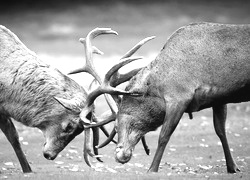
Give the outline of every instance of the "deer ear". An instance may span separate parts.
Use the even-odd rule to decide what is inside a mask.
[[[81,112],[80,105],[76,103],[76,100],[74,99],[69,100],[67,99],[56,97],[53,98],[58,102],[65,108],[69,110],[73,111],[77,113],[80,113]]]

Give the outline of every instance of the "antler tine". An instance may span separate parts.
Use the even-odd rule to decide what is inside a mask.
[[[99,128],[92,128],[93,135],[92,133],[93,137],[93,143],[92,144],[94,152],[95,155],[99,157],[96,157],[96,158],[99,162],[103,162],[100,157],[100,155],[99,155],[97,147],[96,147],[99,143]]]
[[[90,31],[87,36],[84,42],[83,40],[82,43],[85,43],[86,62],[86,71],[92,75],[99,83],[101,83],[101,79],[99,75],[96,72],[95,68],[93,64],[93,53],[96,53],[103,54],[100,50],[95,47],[93,47],[91,41],[96,37],[103,34],[113,34],[118,35],[118,33],[117,32],[112,30],[109,28],[95,28],[94,30]]]
[[[95,117],[96,120],[95,123],[94,123],[84,126],[84,128],[88,129],[86,128],[90,128],[99,127],[109,123],[113,121],[115,121],[116,117],[116,114],[113,114],[113,113],[107,117],[106,116],[104,120],[99,120],[104,118],[100,117],[97,117],[99,118]],[[98,118],[98,122],[97,120]]]
[[[92,45],[91,41],[98,36],[104,34],[113,34],[117,35],[119,34],[115,31],[111,30],[111,28],[96,28],[91,31],[90,31],[86,37],[87,38],[80,38],[79,40],[83,45],[84,43],[85,49],[86,61],[84,66],[78,69],[74,70],[67,74],[74,74],[82,72],[86,72],[90,74],[100,83],[101,83],[101,79],[99,75],[96,72],[95,68],[93,64],[93,53],[99,54],[103,54],[103,52],[99,50],[99,49]]]
[[[92,168],[95,168],[91,163],[89,160],[88,156],[94,157],[97,158],[98,161],[102,162],[103,161],[99,158],[103,156],[102,155],[98,155],[98,150],[96,146],[98,145],[99,139],[99,131],[97,132],[95,132],[99,129],[95,128],[92,128],[93,134],[93,139],[94,153],[92,153],[91,140],[91,133],[90,128],[86,128],[84,132],[85,137],[84,142],[84,159],[87,165]],[[93,121],[97,121],[96,117],[93,115],[92,117]],[[96,133],[98,134],[95,134]]]
[[[75,74],[83,72],[86,72],[92,75],[93,76],[95,77],[93,78],[98,78],[99,81],[101,79],[96,75],[98,74],[94,73],[95,69],[92,62],[93,61],[92,59],[88,59],[87,56],[88,53],[87,52],[89,48],[86,45],[86,39],[84,38],[80,38],[79,41],[84,45],[85,49],[86,61],[84,66],[75,70],[70,71],[68,74],[70,75],[71,74]],[[100,54],[98,55],[103,55],[104,53],[97,48],[98,47],[92,46],[92,49],[90,49],[91,53]],[[91,58],[93,57],[91,56],[90,56]]]
[[[83,136],[85,137],[84,142],[84,159],[85,161],[88,166],[94,168],[94,167],[90,162],[88,156],[89,155],[93,157],[94,155],[95,154],[91,154],[91,147],[89,139],[91,138],[90,135],[90,129],[86,129],[84,132],[85,135]]]
[[[100,55],[101,55],[105,54],[97,48],[98,47],[92,46],[93,50],[93,53]]]
[[[112,79],[110,84],[113,86],[116,86],[122,83],[127,81],[136,74],[138,73],[141,68],[139,68],[134,70],[133,70],[125,74],[120,74],[118,71],[113,74]],[[151,40],[155,38],[155,36],[153,36],[145,38],[136,44],[135,46],[122,56],[121,60],[122,60],[131,56],[140,48],[146,43]]]
[[[143,45],[149,41],[155,38],[155,36],[153,36],[145,38],[138,43],[131,49],[126,53],[123,55],[121,59],[127,58],[131,56]]]
[[[118,72],[119,69],[127,64],[128,64],[133,61],[143,59],[143,57],[136,57],[130,58],[132,57],[126,57],[128,58],[123,58],[122,61],[112,67],[106,74],[104,79],[104,83],[108,83],[109,82],[111,78],[114,73]]]
[[[144,149],[147,155],[150,155],[150,149],[149,149],[147,144],[146,141],[145,137],[144,135],[141,139]]]
[[[119,72],[113,73],[115,74],[111,77],[110,84],[113,87],[115,87],[129,80],[139,72],[142,68],[138,68],[133,70],[132,70],[127,73],[123,74],[117,73]]]
[[[98,149],[105,147],[106,145],[110,143],[115,136],[116,135],[116,131],[114,127],[112,131],[113,132],[111,132],[109,137],[101,144],[95,147]]]

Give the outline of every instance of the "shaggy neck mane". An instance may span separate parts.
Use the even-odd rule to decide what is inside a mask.
[[[36,127],[46,118],[54,114],[53,112],[60,113],[66,109],[56,101],[53,97],[60,97],[66,99],[71,99],[75,97],[79,97],[79,104],[85,101],[86,94],[82,87],[76,83],[76,82],[64,75],[56,69],[53,68],[39,60],[36,55],[23,46],[18,46],[9,54],[7,58],[2,59],[1,62],[5,66],[0,67],[0,81],[1,85],[0,88],[1,92],[0,97],[0,110],[7,115],[12,117],[16,120],[26,125]]]

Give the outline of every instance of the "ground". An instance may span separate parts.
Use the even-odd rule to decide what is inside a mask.
[[[175,179],[249,179],[250,165],[250,143],[249,141],[250,135],[249,131],[250,127],[249,114],[250,116],[250,103],[245,103],[237,105],[230,105],[228,111],[227,130],[227,134],[233,156],[241,171],[235,174],[228,174],[226,171],[225,160],[221,144],[213,129],[212,116],[211,110],[207,110],[194,114],[194,119],[190,120],[185,114],[173,135],[166,149],[160,165],[159,173],[146,173],[151,162],[156,149],[159,130],[146,135],[146,139],[151,151],[151,155],[147,156],[144,151],[140,142],[136,147],[132,160],[128,163],[123,165],[114,161],[114,153],[115,145],[111,144],[100,150],[100,154],[104,154],[103,159],[104,163],[98,163],[95,159],[91,159],[92,163],[97,167],[95,170],[88,167],[85,163],[82,157],[82,143],[83,139],[82,134],[72,141],[60,154],[54,161],[48,161],[43,157],[42,152],[43,139],[42,135],[38,130],[25,127],[18,124],[17,125],[23,149],[30,163],[34,173],[30,174],[22,174],[20,166],[12,148],[4,136],[0,134],[1,149],[0,150],[0,178],[17,179],[45,179],[68,179],[69,177],[73,179],[101,179],[152,179],[150,178],[160,179],[164,178]]]
[[[241,171],[235,174],[227,174],[226,169],[223,150],[213,128],[211,108],[194,114],[194,119],[190,121],[187,115],[184,116],[168,144],[161,162],[159,173],[146,173],[152,161],[157,145],[159,130],[146,135],[146,139],[151,151],[151,155],[147,157],[140,142],[136,147],[132,160],[128,163],[123,165],[115,162],[114,157],[115,144],[111,144],[100,150],[104,163],[99,163],[94,159],[90,159],[97,168],[93,170],[86,165],[82,157],[83,135],[80,135],[67,146],[54,161],[48,161],[42,156],[43,135],[36,129],[25,127],[15,122],[19,133],[21,144],[34,173],[28,174],[22,174],[20,166],[12,148],[1,131],[0,134],[0,179],[167,179],[250,179],[250,123],[249,119],[250,113],[250,103],[242,103],[240,104],[231,104],[228,109],[227,134],[233,156]],[[0,14],[0,23],[15,32],[28,48],[36,52],[42,59],[55,66],[65,73],[82,61],[83,50],[78,41],[79,38],[85,36],[87,32],[96,27],[111,27],[119,32],[119,37],[104,37],[94,42],[102,51],[107,52],[102,63],[110,63],[105,61],[120,56],[141,39],[147,36],[157,35],[156,39],[142,49],[139,53],[152,61],[170,35],[178,28],[191,22],[204,21],[239,24],[244,23],[249,23],[249,4],[242,5],[200,4],[185,4],[165,3],[160,4],[134,5],[118,4],[111,6],[72,6],[59,9],[42,9],[19,11],[14,10],[10,13]],[[108,108],[101,98],[96,106],[100,114]],[[88,77],[83,80],[82,76],[72,76],[84,86],[88,85]],[[98,60],[99,69],[104,68],[103,64]],[[102,134],[101,140],[106,139]],[[113,128],[110,124],[108,129]]]

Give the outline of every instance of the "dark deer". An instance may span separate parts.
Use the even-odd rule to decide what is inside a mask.
[[[222,143],[226,160],[227,170],[230,174],[239,171],[239,170],[231,155],[226,137],[225,126],[227,111],[227,103],[234,103],[250,101],[250,25],[230,25],[211,23],[195,23],[178,29],[167,41],[160,53],[149,65],[138,72],[130,81],[126,88],[126,92],[122,91],[119,93],[123,95],[120,101],[116,123],[116,128],[118,135],[118,142],[116,150],[116,160],[121,163],[126,163],[131,159],[133,150],[138,141],[149,131],[153,131],[160,126],[162,126],[158,141],[158,146],[152,163],[149,169],[150,172],[157,172],[159,167],[160,162],[166,146],[171,136],[184,113],[188,113],[192,118],[192,113],[203,109],[212,107],[213,111],[213,118],[215,131]],[[100,94],[96,93],[92,98],[92,102]],[[84,110],[82,113],[82,118],[87,115]],[[109,93],[119,94],[117,90]]]

